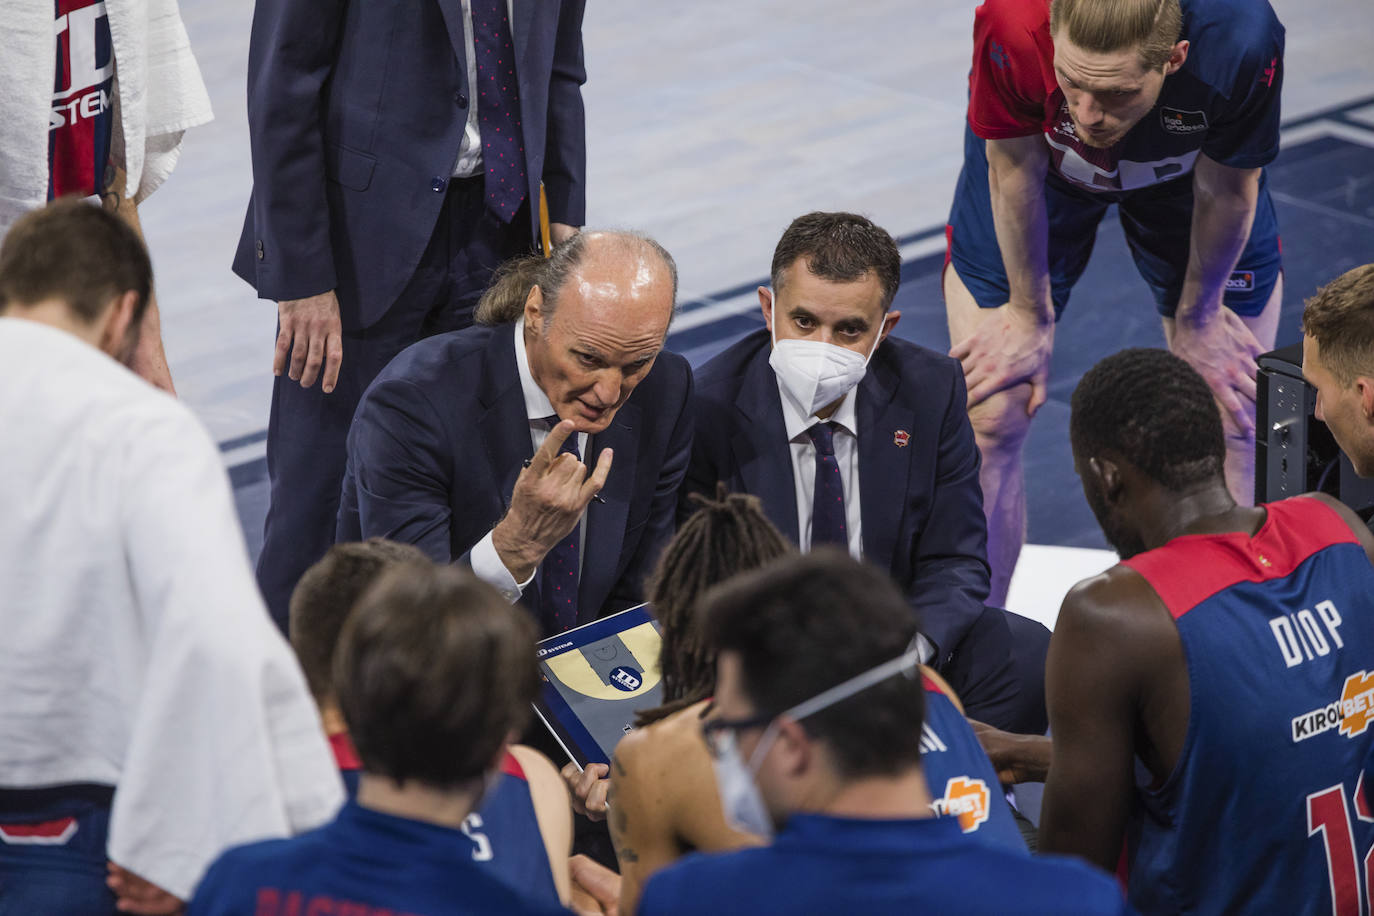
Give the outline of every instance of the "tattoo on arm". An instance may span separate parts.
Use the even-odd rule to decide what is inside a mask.
[[[112,212],[118,211],[121,204],[121,194],[117,182],[118,173],[113,163],[107,163],[104,170],[100,196],[103,208],[107,211]]]
[[[637,863],[639,859],[635,850],[624,843],[628,833],[628,814],[617,800],[616,783],[613,778],[608,788],[607,807],[609,812],[612,842],[617,858],[622,864]],[[612,767],[616,776],[624,779],[626,770],[613,754],[612,759]]]

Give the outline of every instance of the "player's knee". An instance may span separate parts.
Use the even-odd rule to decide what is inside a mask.
[[[1023,383],[994,394],[969,410],[969,415],[976,439],[985,461],[1007,460],[1018,455],[1029,431],[1030,419],[1028,411],[1032,390],[1030,383]]]

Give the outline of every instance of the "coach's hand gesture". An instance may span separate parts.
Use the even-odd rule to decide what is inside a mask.
[[[493,530],[492,543],[500,559],[517,582],[526,582],[547,553],[574,529],[587,505],[605,485],[613,458],[612,449],[602,449],[592,472],[573,455],[560,453],[565,440],[574,433],[575,425],[572,420],[562,420],[552,430],[514,485],[509,511]]]

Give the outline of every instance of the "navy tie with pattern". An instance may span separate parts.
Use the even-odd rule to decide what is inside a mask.
[[[520,114],[519,92],[515,71],[515,53],[513,47],[506,0],[471,0],[471,9],[477,82],[476,100],[485,177],[484,191],[488,208],[505,222],[510,223],[525,198],[527,185]]]
[[[819,422],[806,430],[815,447],[816,456],[812,514],[811,544],[813,548],[822,544],[831,543],[848,550],[848,541],[843,486],[840,469],[833,448],[833,423]]]
[[[540,618],[545,635],[566,631],[576,625],[578,609],[580,523],[546,555],[539,569]],[[569,453],[579,460],[578,436],[574,431],[563,443],[560,454]],[[560,421],[555,415],[551,419],[550,428]]]

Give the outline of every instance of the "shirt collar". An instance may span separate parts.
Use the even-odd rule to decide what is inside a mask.
[[[789,442],[795,441],[804,436],[808,429],[820,420],[813,414],[808,414],[805,410],[792,396],[782,384],[775,374],[775,381],[779,390],[786,433]],[[857,438],[856,387],[844,396],[829,420]]]
[[[533,421],[543,421],[557,413],[550,400],[535,380],[530,370],[523,332],[525,325],[523,316],[516,321],[514,328],[514,346],[519,376],[528,420]]]

